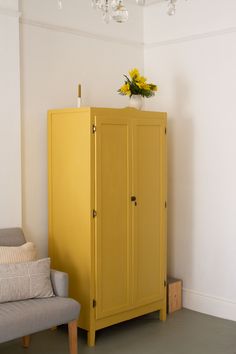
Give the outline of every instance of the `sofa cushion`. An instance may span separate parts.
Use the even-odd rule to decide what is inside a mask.
[[[7,228],[3,229],[0,229],[0,246],[19,246],[25,243],[25,238],[23,232],[21,228]]]
[[[52,297],[53,298],[41,299],[34,299],[22,301],[0,304],[0,343],[24,336],[59,325],[67,323],[78,318],[80,306],[76,301],[68,298]]]
[[[10,264],[0,264],[0,303],[27,299],[34,298],[42,298],[54,296],[51,283],[50,276],[50,258],[45,258],[33,262]]]
[[[35,245],[31,242],[28,242],[20,246],[16,247],[0,246],[0,264],[9,263],[14,263],[27,262],[36,260],[37,256],[36,249]]]

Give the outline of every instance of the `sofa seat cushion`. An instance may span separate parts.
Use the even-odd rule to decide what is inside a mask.
[[[65,324],[73,320],[77,319],[80,311],[80,305],[74,300],[69,298],[53,297],[52,298],[38,299],[34,299],[0,304],[0,343],[8,341],[17,338],[32,334],[39,331],[51,328],[58,325]]]

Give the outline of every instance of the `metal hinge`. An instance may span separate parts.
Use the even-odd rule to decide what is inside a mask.
[[[165,134],[167,134],[167,128],[165,126]]]
[[[93,135],[96,131],[96,126],[97,125],[93,124],[92,129],[92,130]]]
[[[93,308],[97,307],[96,306],[96,300],[94,298],[92,304]]]
[[[167,208],[167,202],[165,200],[165,208]]]
[[[92,213],[93,218],[94,218],[98,215],[97,214],[96,210],[93,210]]]
[[[168,286],[167,285],[167,281],[165,279],[164,281],[164,287]]]

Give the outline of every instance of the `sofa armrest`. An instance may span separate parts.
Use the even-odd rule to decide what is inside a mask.
[[[51,273],[51,280],[53,289],[56,296],[64,297],[68,297],[68,274],[60,271],[54,270],[52,268]]]

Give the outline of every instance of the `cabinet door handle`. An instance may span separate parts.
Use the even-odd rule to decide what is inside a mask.
[[[134,205],[137,206],[137,203],[136,196],[131,196],[131,201],[134,202]]]

